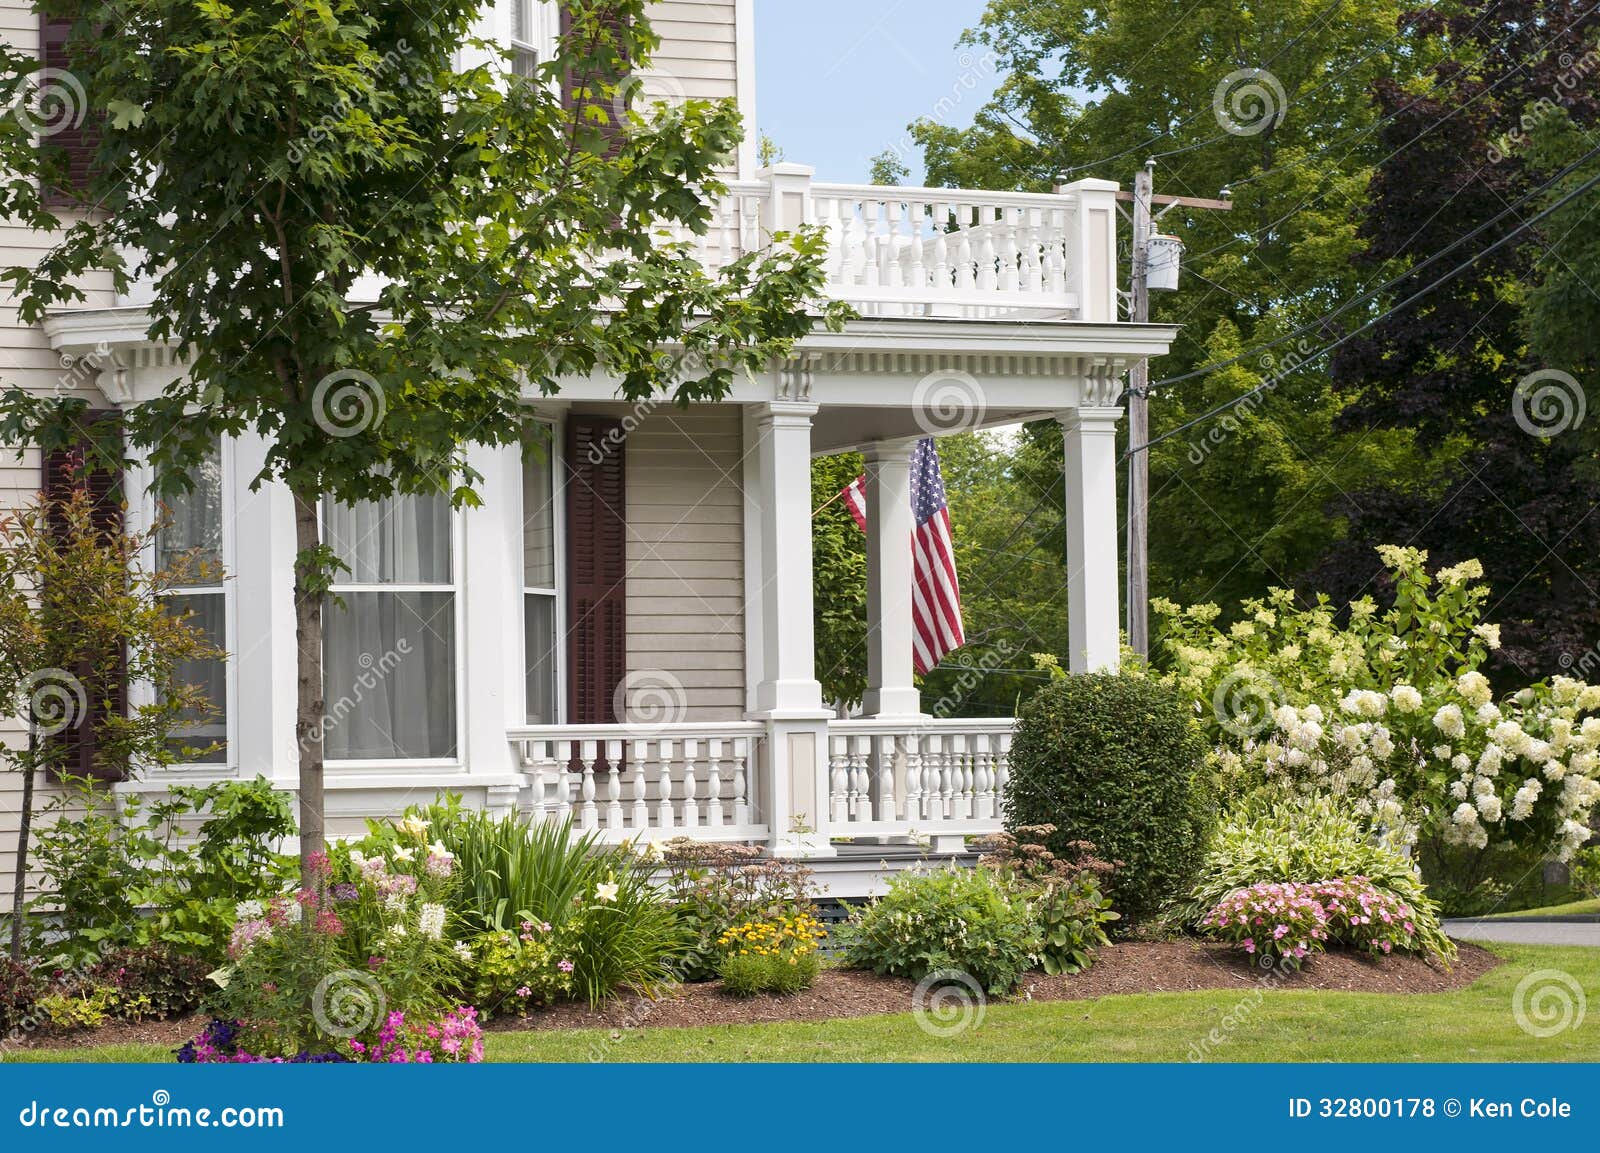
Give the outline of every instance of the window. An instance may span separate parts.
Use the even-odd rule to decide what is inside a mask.
[[[155,542],[155,564],[159,570],[187,564],[187,579],[180,586],[162,594],[171,612],[186,619],[217,650],[227,649],[227,587],[224,580],[224,485],[220,444],[190,473],[191,489],[166,498]],[[183,662],[177,670],[177,679],[202,691],[210,708],[186,716],[168,746],[180,762],[192,764],[227,764],[227,661],[220,657]]]
[[[456,606],[452,544],[453,513],[444,494],[408,494],[352,505],[324,501],[324,541],[349,569],[339,572],[324,614],[323,672],[327,722],[324,753],[328,760],[453,760],[457,757]]]
[[[519,77],[530,78],[535,76],[540,57],[537,41],[540,23],[537,10],[540,0],[511,0],[513,12],[511,42],[513,74]]]
[[[553,438],[551,426],[541,423],[532,425],[524,442],[522,496],[524,589],[524,625],[527,721],[531,724],[557,723],[558,665],[556,529]]]

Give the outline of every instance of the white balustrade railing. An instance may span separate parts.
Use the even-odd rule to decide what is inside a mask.
[[[1012,719],[893,721],[869,718],[829,722],[829,833],[835,837],[886,836],[952,836],[997,831],[1002,827],[1003,803],[1009,775],[1009,754],[1014,726]]]
[[[825,229],[830,241],[825,268],[827,294],[855,305],[864,315],[978,318],[1020,314],[1071,319],[1079,309],[1082,278],[1078,198],[1071,194],[980,192],[947,189],[808,183],[802,218]],[[712,268],[762,247],[771,231],[774,198],[766,182],[733,182],[713,206],[711,233],[695,242],[701,258]]]
[[[575,829],[596,832],[606,841],[662,839],[685,835],[697,840],[765,840],[769,831],[761,816],[760,749],[765,726],[757,721],[719,724],[612,725],[602,726],[537,726],[513,729],[508,734],[532,796],[527,806],[531,819],[571,818]]]

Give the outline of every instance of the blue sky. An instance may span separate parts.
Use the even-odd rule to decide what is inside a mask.
[[[821,181],[866,182],[870,158],[890,147],[909,165],[912,184],[922,179],[920,155],[904,129],[918,117],[933,117],[957,126],[967,125],[1001,79],[981,49],[956,47],[961,31],[977,24],[984,8],[984,0],[756,0],[757,75],[757,125],[781,146],[787,160],[814,166]]]

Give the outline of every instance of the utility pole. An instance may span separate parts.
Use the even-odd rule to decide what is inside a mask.
[[[1149,490],[1148,451],[1144,450],[1149,438],[1148,419],[1149,376],[1147,360],[1140,359],[1130,371],[1128,394],[1129,453],[1128,464],[1128,530],[1126,572],[1126,629],[1129,645],[1141,658],[1149,655],[1148,506]],[[1155,161],[1152,157],[1136,174],[1133,193],[1118,192],[1117,200],[1132,201],[1131,322],[1149,322],[1149,282],[1151,239],[1160,218],[1174,207],[1228,211],[1233,206],[1225,189],[1221,199],[1155,195],[1153,188]],[[1164,205],[1159,215],[1151,213],[1154,204]],[[1176,279],[1160,288],[1176,287]]]
[[[1126,575],[1126,630],[1130,647],[1141,657],[1149,656],[1148,613],[1148,452],[1131,453],[1128,463],[1128,529]],[[1132,200],[1131,322],[1140,324],[1149,322],[1149,297],[1148,280],[1150,237],[1153,224],[1151,206],[1155,160],[1148,159],[1136,175]],[[1148,443],[1148,360],[1140,357],[1130,371],[1128,418],[1130,448]]]

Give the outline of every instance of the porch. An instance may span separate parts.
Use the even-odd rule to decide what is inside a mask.
[[[1116,498],[1117,426],[1124,369],[1167,348],[1173,328],[1118,320],[1114,185],[1086,180],[1046,195],[823,184],[800,166],[782,165],[730,188],[699,251],[713,267],[800,223],[822,223],[831,235],[827,289],[861,313],[839,333],[815,332],[768,372],[736,381],[724,402],[680,412],[665,404],[619,402],[614,381],[597,376],[564,380],[556,397],[528,394],[529,417],[551,429],[551,457],[535,463],[514,448],[473,448],[483,506],[407,513],[402,534],[362,520],[373,575],[354,592],[376,604],[432,606],[410,634],[390,635],[388,617],[374,611],[356,649],[325,658],[330,744],[327,803],[330,833],[343,836],[445,790],[486,808],[563,819],[610,842],[687,838],[751,842],[825,865],[834,895],[861,895],[872,876],[928,854],[961,853],[968,838],[1001,828],[1013,720],[951,718],[947,702],[922,702],[912,671],[911,451],[919,438],[1054,418],[1064,430],[1070,669],[1115,667],[1120,628]],[[231,580],[217,595],[228,638],[226,760],[180,768],[137,786],[260,772],[286,791],[298,786],[291,590],[294,543],[287,492],[277,483],[251,488],[267,446],[251,433],[223,445],[214,503],[227,519],[219,548]],[[851,449],[865,454],[868,504],[868,683],[859,716],[842,719],[821,694],[813,633],[811,459]],[[113,308],[62,311],[44,324],[54,350],[99,363],[101,388],[114,403],[136,404],[184,370],[169,349],[149,343],[137,287]],[[603,565],[595,566],[594,518],[602,511],[620,525]],[[617,431],[578,454],[568,432],[600,421]],[[573,649],[573,639],[610,648],[614,661]],[[574,492],[596,506],[574,518]]]

